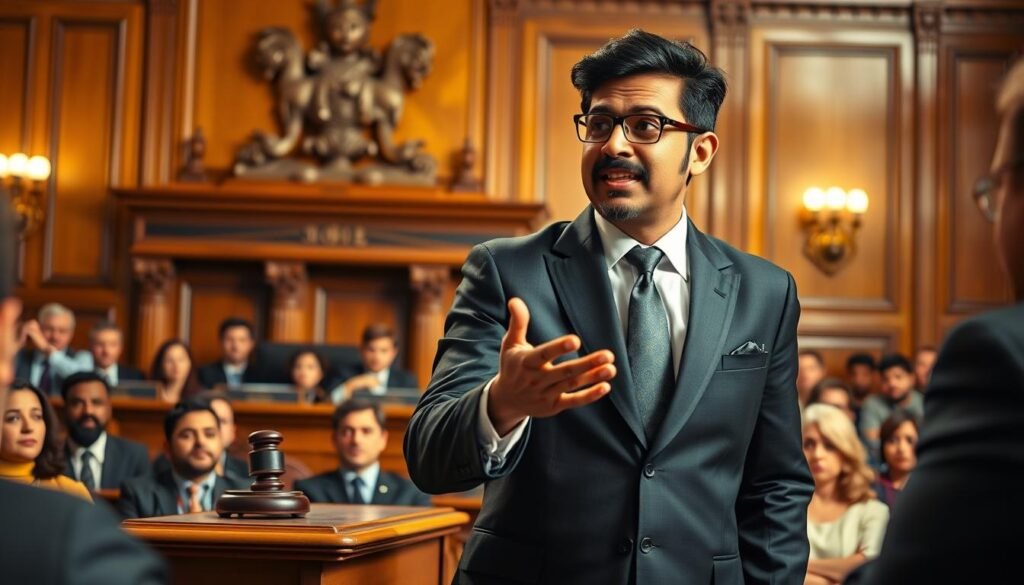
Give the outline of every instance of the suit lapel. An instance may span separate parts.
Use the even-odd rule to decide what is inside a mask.
[[[572,325],[582,341],[581,355],[602,349],[608,349],[613,352],[618,373],[613,380],[609,398],[641,445],[646,446],[645,432],[640,422],[625,345],[607,274],[607,266],[602,245],[592,215],[592,209],[589,205],[566,229],[553,247],[553,253],[544,256],[556,294]]]
[[[327,493],[328,501],[340,503],[350,503],[346,489],[344,477],[340,468],[336,472],[336,478],[332,481],[325,482],[325,490]]]
[[[741,275],[722,271],[732,263],[708,238],[698,231],[691,222],[688,227],[687,251],[690,274],[690,303],[685,344],[674,394],[662,426],[653,442],[650,456],[656,456],[680,431],[690,417],[708,385],[721,360],[722,351],[734,311]]]
[[[395,486],[385,472],[381,471],[378,477],[377,484],[372,491],[370,504],[378,505],[389,505],[393,503]]]
[[[119,487],[118,485],[111,485],[111,478],[121,477],[119,471],[115,468],[120,460],[123,464],[123,457],[118,453],[119,449],[113,436],[108,433],[103,462],[101,470],[101,487],[104,489],[111,488],[111,489]]]
[[[167,471],[160,476],[157,481],[159,488],[154,494],[154,515],[172,515],[178,513],[178,489],[171,472]]]

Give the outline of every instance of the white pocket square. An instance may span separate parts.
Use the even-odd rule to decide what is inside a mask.
[[[766,354],[767,352],[764,344],[758,344],[753,341],[748,341],[732,351],[729,355],[739,355],[762,354]]]

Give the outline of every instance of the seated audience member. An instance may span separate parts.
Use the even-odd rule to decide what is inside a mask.
[[[220,476],[215,472],[223,452],[219,419],[206,400],[189,399],[175,405],[164,419],[165,451],[171,466],[153,477],[145,476],[131,479],[122,484],[117,508],[125,518],[135,518],[188,513],[213,510],[216,501],[226,489],[246,489],[249,483]]]
[[[76,497],[50,490],[39,489],[13,481],[0,481],[0,549],[0,582],[14,584],[59,585],[156,585],[168,582],[166,569],[158,556],[138,540],[121,530],[116,519],[102,506],[95,506]],[[18,347],[15,332],[22,305],[14,295],[14,226],[7,205],[0,205],[0,405],[6,405],[9,386],[13,378],[14,360]],[[5,446],[5,431],[0,427],[0,453]],[[0,186],[0,200],[6,200],[7,194]]]
[[[108,434],[106,429],[111,417],[110,386],[101,374],[94,372],[79,372],[67,378],[62,385],[65,419],[67,423],[68,439],[65,449],[66,464],[65,473],[81,482],[88,490],[105,489],[117,489],[125,480],[150,473],[148,449],[142,444]]]
[[[937,351],[935,347],[929,346],[921,346],[917,351],[915,356],[914,367],[916,386],[922,392],[926,390],[937,355]]]
[[[3,438],[0,442],[0,479],[41,486],[70,494],[91,502],[91,496],[83,484],[63,475],[64,463],[56,417],[53,408],[41,391],[24,382],[16,382],[7,393],[3,416]]]
[[[330,398],[325,388],[325,374],[328,370],[325,361],[317,352],[311,349],[302,349],[293,354],[289,361],[289,370],[291,382],[304,401],[309,403],[328,402]]]
[[[875,475],[867,464],[864,449],[848,416],[830,405],[816,404],[805,408],[803,426],[803,449],[815,483],[815,490],[808,508],[808,536],[810,552],[805,583],[815,585],[840,583],[850,571],[877,554],[880,549],[889,515],[887,507],[877,500],[871,485]]]
[[[334,444],[341,463],[341,468],[306,479],[295,482],[295,489],[303,491],[312,502],[387,505],[407,505],[430,506],[430,497],[419,491],[411,481],[380,469],[379,458],[387,445],[388,434],[384,427],[385,418],[381,405],[357,399],[350,399],[338,406],[332,418]]]
[[[831,405],[838,408],[850,417],[851,421],[855,421],[855,413],[852,407],[852,394],[848,387],[840,380],[836,378],[825,378],[813,387],[808,395],[807,405],[819,403]]]
[[[870,354],[862,353],[857,353],[848,357],[846,365],[847,381],[853,397],[853,403],[854,409],[858,414],[866,398],[874,393],[877,385],[877,378],[878,374],[876,361]]]
[[[95,371],[103,375],[111,387],[116,386],[123,381],[137,381],[144,380],[145,376],[141,371],[131,366],[119,364],[123,349],[123,339],[122,332],[112,323],[103,321],[94,326],[89,333],[90,350],[92,357]]]
[[[223,321],[219,327],[219,335],[222,351],[222,357],[220,361],[204,365],[198,371],[199,384],[203,387],[211,390],[219,386],[236,387],[249,383],[259,382],[260,378],[256,373],[256,368],[249,362],[255,345],[255,334],[253,326],[249,321],[234,316]]]
[[[798,354],[798,368],[797,387],[800,403],[802,405],[806,405],[808,397],[812,388],[823,379],[825,378],[827,373],[824,360],[820,353],[814,350],[801,350]]]
[[[161,400],[172,404],[193,396],[201,391],[193,366],[193,362],[189,348],[183,341],[173,339],[164,342],[158,349],[154,357],[150,371],[150,379],[157,382],[157,398]]]
[[[61,381],[75,372],[92,369],[92,359],[89,352],[70,348],[75,326],[75,317],[72,311],[65,306],[55,303],[50,303],[42,307],[38,314],[38,320],[31,320],[23,324],[21,331],[21,342],[31,341],[34,349],[25,347],[17,355],[15,377],[29,382],[47,396],[59,394]]]
[[[920,420],[923,416],[923,396],[914,387],[915,381],[913,367],[905,357],[899,354],[891,354],[882,358],[879,365],[882,378],[882,393],[870,396],[863,404],[860,419],[860,430],[863,438],[869,447],[871,458],[877,461],[881,460],[879,445],[881,423],[897,409],[906,409]]]
[[[880,433],[882,458],[885,471],[879,475],[874,487],[879,499],[892,509],[899,493],[903,490],[917,461],[915,451],[919,436],[919,426],[916,418],[907,411],[897,410],[882,424]]]
[[[391,328],[383,324],[375,324],[367,327],[363,332],[360,350],[361,366],[352,370],[342,371],[340,378],[345,381],[331,393],[335,404],[353,396],[355,392],[364,391],[378,395],[384,394],[388,388],[418,388],[416,377],[410,372],[395,365],[398,349],[397,338]]]
[[[216,468],[217,474],[242,482],[248,481],[249,471],[247,462],[231,455],[229,451],[236,438],[236,429],[233,409],[226,395],[216,391],[203,391],[194,398],[207,402],[218,418],[223,446],[223,452]],[[158,475],[170,469],[170,464],[166,454],[160,454],[153,462],[153,474]]]

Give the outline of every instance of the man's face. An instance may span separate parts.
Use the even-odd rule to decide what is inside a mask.
[[[225,449],[229,448],[234,442],[236,437],[236,428],[234,418],[233,410],[230,404],[225,400],[219,398],[211,401],[210,405],[212,410],[215,412],[220,423],[221,436],[223,445]]]
[[[995,171],[1016,164],[1017,169],[1002,173],[996,195],[996,214],[994,234],[998,256],[1004,269],[1009,277],[1017,299],[1024,300],[1024,226],[1024,171],[1015,160],[1024,154],[1024,144],[1016,144],[1016,136],[1021,134],[1021,127],[1024,123],[1024,61],[1020,61],[1011,71],[1003,85],[997,105],[1001,120],[997,145],[991,168]]]
[[[605,143],[584,143],[581,164],[582,182],[589,199],[599,213],[626,233],[635,233],[638,228],[663,225],[669,228],[681,217],[688,172],[699,175],[709,163],[717,144],[717,137],[706,160],[692,165],[690,158],[695,149],[688,147],[688,133],[666,125],[659,141],[652,144],[636,144],[626,141],[621,125],[615,128]],[[687,122],[680,105],[684,84],[684,79],[662,74],[644,73],[608,81],[593,93],[589,113],[601,113],[617,116],[645,113],[665,116],[681,122]]]
[[[799,368],[797,382],[798,388],[802,395],[806,394],[811,388],[825,377],[826,371],[820,362],[812,355],[801,355],[799,358]]]
[[[373,340],[362,346],[360,352],[364,367],[370,372],[378,372],[390,368],[397,354],[397,348],[394,341],[390,338],[385,337]]]
[[[854,364],[848,372],[850,385],[853,392],[858,396],[862,398],[868,394],[874,386],[875,380],[875,370],[871,367],[865,364]]]
[[[915,383],[915,378],[913,374],[905,370],[901,367],[890,367],[882,373],[882,392],[894,402],[899,402],[905,399],[913,388]]]
[[[90,349],[93,356],[96,367],[105,369],[117,363],[122,352],[123,346],[121,333],[118,330],[108,329],[96,332],[92,336]]]
[[[914,363],[916,383],[918,388],[924,389],[928,383],[934,363],[936,359],[936,351],[928,349],[918,350]]]
[[[223,451],[223,445],[217,419],[213,413],[202,410],[187,413],[177,423],[168,446],[169,457],[176,471],[186,479],[196,479],[210,473],[219,461]]]
[[[74,332],[71,316],[66,314],[51,314],[40,322],[40,329],[47,342],[54,346],[57,350],[62,351],[66,349],[70,343]]]
[[[68,390],[65,406],[66,416],[68,423],[68,431],[72,438],[77,444],[87,447],[95,442],[98,437],[105,429],[111,417],[111,407],[110,400],[105,387],[101,382],[93,381],[86,381],[77,384]]]
[[[238,326],[229,328],[224,333],[222,340],[222,348],[225,361],[231,364],[238,365],[247,362],[254,345],[254,341],[247,327]]]
[[[355,471],[360,471],[376,462],[387,445],[388,434],[380,425],[371,408],[350,413],[340,421],[334,437],[336,450],[345,468]]]

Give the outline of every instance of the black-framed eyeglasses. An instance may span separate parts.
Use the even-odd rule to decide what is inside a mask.
[[[578,114],[573,117],[575,123],[578,140],[587,143],[602,143],[608,140],[612,134],[615,127],[621,125],[625,137],[630,143],[645,144],[655,143],[659,141],[666,126],[670,126],[687,132],[702,133],[707,131],[698,127],[663,116],[654,114],[634,114],[623,116],[613,116],[609,114],[596,113],[592,114]]]
[[[981,178],[974,184],[973,197],[985,219],[991,222],[995,221],[997,211],[996,206],[996,193],[1002,182],[1007,172],[1014,170],[1024,165],[1024,154],[1008,162],[989,174]]]

